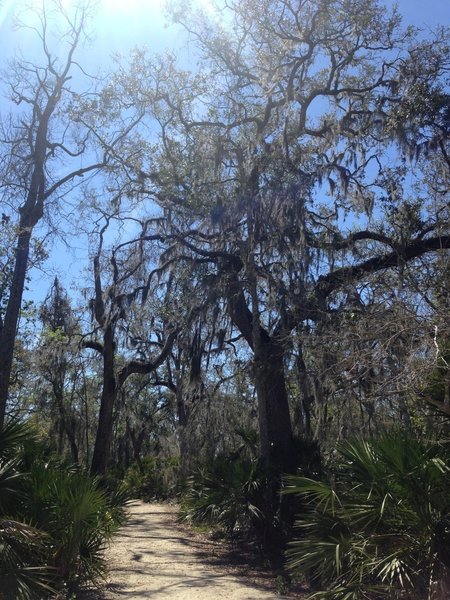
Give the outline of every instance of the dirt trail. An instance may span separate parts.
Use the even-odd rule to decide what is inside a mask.
[[[115,536],[108,554],[108,559],[110,571],[109,582],[103,592],[84,595],[85,600],[142,600],[150,598],[154,600],[280,600],[273,588],[273,581],[269,578],[248,570],[244,575],[235,568],[227,566],[219,544],[192,533],[176,522],[176,509],[166,504],[146,504],[142,502],[133,502],[130,507],[130,519],[126,526]]]

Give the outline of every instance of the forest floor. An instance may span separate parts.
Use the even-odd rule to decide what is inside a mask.
[[[130,519],[114,538],[107,555],[109,574],[108,580],[102,589],[87,590],[79,600],[142,600],[150,598],[154,600],[280,600],[284,598],[299,598],[298,595],[279,595],[275,578],[268,568],[252,565],[241,557],[236,549],[223,542],[213,540],[177,522],[176,507],[169,504],[148,504],[135,500],[129,507]]]

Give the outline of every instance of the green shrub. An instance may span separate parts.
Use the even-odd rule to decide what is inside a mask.
[[[450,593],[450,474],[448,450],[436,443],[418,440],[403,433],[382,436],[373,440],[342,444],[339,448],[340,466],[332,476],[330,482],[322,482],[300,477],[288,477],[286,491],[300,495],[307,508],[297,522],[299,538],[291,542],[288,554],[288,567],[295,572],[306,573],[316,591],[312,597],[335,600],[378,599],[382,597],[416,600],[447,598]]]
[[[121,495],[112,496],[100,487],[97,480],[80,471],[77,467],[70,468],[55,460],[48,463],[37,463],[32,467],[29,477],[28,503],[26,509],[27,518],[48,535],[50,555],[49,563],[55,569],[58,582],[62,582],[70,589],[76,588],[79,584],[95,581],[106,573],[104,551],[113,534],[125,520],[125,514],[121,504]]]
[[[46,537],[43,532],[24,523],[5,518],[0,518],[0,579],[1,583],[0,598],[5,598],[9,600],[18,599],[28,600],[47,597],[55,591],[49,584],[55,574],[53,569],[46,565],[47,556]]]
[[[262,496],[261,492],[265,486],[265,480],[257,462],[249,459],[241,459],[224,456],[216,459],[212,464],[200,468],[188,479],[182,501],[180,518],[196,523],[209,523],[221,526],[227,534],[244,533],[258,526],[264,518],[261,502]]]
[[[24,492],[25,482],[25,475],[21,458],[21,451],[23,444],[33,439],[33,431],[25,425],[14,423],[10,423],[0,431],[0,579],[1,583],[0,598],[6,598],[11,599],[20,598],[25,600],[47,596],[53,591],[48,582],[53,578],[54,574],[51,568],[47,566],[46,535],[38,529],[29,525],[28,520],[21,520],[17,518],[17,507],[27,499]]]
[[[138,463],[133,464],[126,472],[123,482],[131,497],[140,498],[147,501],[155,499],[165,499],[173,496],[176,483],[176,479],[179,463],[178,457],[171,457],[163,459],[158,457],[146,456]]]
[[[100,487],[99,482],[85,473],[77,466],[70,466],[51,454],[39,440],[33,445],[35,438],[32,430],[25,425],[11,425],[0,431],[0,578],[2,582],[1,594],[6,594],[7,600],[25,600],[51,597],[52,590],[73,591],[83,582],[92,582],[105,574],[106,570],[103,552],[111,536],[125,520],[124,506],[126,498],[123,490],[108,492]]]

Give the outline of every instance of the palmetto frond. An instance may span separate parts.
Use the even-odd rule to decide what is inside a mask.
[[[54,575],[54,570],[45,565],[45,549],[46,536],[43,532],[27,524],[11,519],[2,518],[0,522],[0,579],[2,583],[1,597],[22,600],[34,600],[38,598],[49,597],[54,591],[49,583]]]
[[[209,522],[218,524],[230,533],[247,530],[254,524],[263,519],[263,514],[258,502],[263,479],[258,463],[254,461],[245,459],[236,459],[232,460],[227,457],[220,457],[210,466],[198,469],[197,473],[188,480],[188,486],[181,513],[182,518],[199,522]]]
[[[16,422],[9,423],[0,430],[0,461],[7,461],[13,458],[17,455],[17,450],[34,436],[31,428],[24,423]]]
[[[440,597],[433,592],[448,578],[450,566],[450,473],[448,451],[442,446],[431,442],[421,441],[402,433],[371,440],[344,443],[338,448],[341,461],[330,483],[295,477],[286,478],[286,493],[295,493],[301,496],[306,509],[297,522],[298,538],[289,545],[288,562],[290,569],[308,573],[314,587],[328,590],[315,592],[314,598],[379,598],[384,593],[390,598],[418,599]]]

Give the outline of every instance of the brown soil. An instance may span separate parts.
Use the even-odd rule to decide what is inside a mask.
[[[176,522],[176,508],[168,504],[151,504],[135,501],[130,506],[130,519],[124,528],[115,536],[107,555],[110,574],[104,589],[88,591],[79,598],[85,600],[142,600],[150,598],[154,600],[280,600],[273,575],[267,571],[239,563],[237,552],[225,544],[196,533]]]

